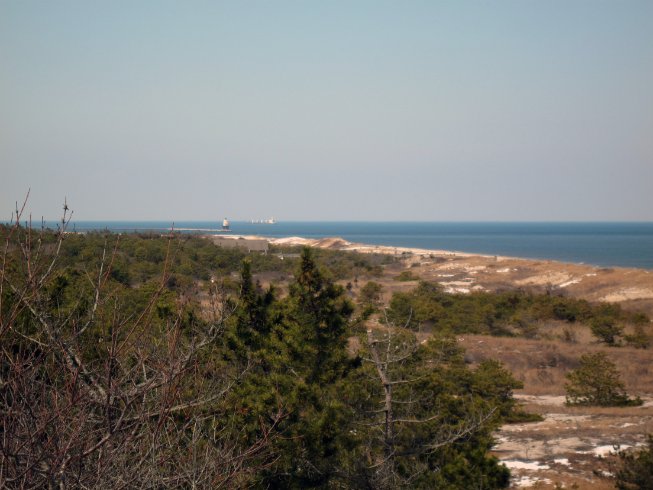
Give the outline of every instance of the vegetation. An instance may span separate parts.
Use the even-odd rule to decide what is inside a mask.
[[[358,301],[362,308],[364,317],[367,317],[377,311],[381,304],[381,296],[383,288],[380,284],[374,281],[369,281],[359,290]]]
[[[314,260],[323,268],[324,272],[330,279],[337,280],[354,278],[356,282],[358,277],[378,277],[382,275],[384,266],[394,263],[397,259],[386,254],[373,253],[345,252],[327,249],[315,248],[313,251]],[[287,254],[301,254],[302,247],[293,246],[287,247],[271,246],[271,252],[275,253],[280,250]]]
[[[579,367],[566,375],[569,381],[565,386],[567,394],[566,401],[568,405],[626,406],[637,406],[643,403],[639,396],[635,399],[629,398],[625,391],[623,382],[621,381],[620,374],[615,365],[603,352],[581,355]]]
[[[225,277],[239,272],[242,262],[246,257],[251,263],[251,269],[257,273],[274,272],[290,276],[296,267],[301,248],[272,246],[268,254],[248,254],[244,249],[216,247],[211,241],[196,235],[175,233],[168,252],[168,240],[157,234],[126,234],[114,235],[103,232],[89,232],[84,234],[68,233],[60,251],[57,264],[62,267],[91,266],[104,251],[112,257],[111,275],[113,279],[127,286],[136,286],[160,276],[164,261],[170,276],[171,285],[180,288],[191,286],[197,281],[206,281],[214,277]],[[335,251],[317,249],[314,253],[316,262],[327,271],[330,278],[335,279],[363,276],[375,277],[382,273],[382,266],[394,261],[390,256],[378,254],[341,253]],[[5,236],[9,228],[3,225],[0,229],[0,237]],[[52,237],[44,238],[51,241]]]
[[[616,475],[616,488],[620,490],[644,490],[653,488],[653,436],[649,435],[647,441],[646,447],[635,451],[619,451],[619,468]]]
[[[400,281],[404,282],[415,281],[419,280],[419,277],[409,270],[404,270],[406,271],[402,271],[397,277],[397,280]]]
[[[622,335],[622,324],[635,324],[638,334],[626,338],[638,347],[647,347],[648,339],[641,326],[649,322],[645,315],[626,312],[617,305],[611,304],[594,305],[584,300],[548,294],[536,294],[523,291],[508,291],[499,293],[477,292],[469,294],[446,294],[439,285],[422,281],[413,291],[406,293],[395,293],[390,302],[388,314],[390,320],[397,323],[410,318],[408,325],[413,330],[422,329],[436,332],[489,334],[494,335],[520,335],[531,338],[535,333],[534,325],[538,322],[553,320],[571,324],[580,323],[590,325],[595,335],[602,341],[610,345],[616,345],[618,336]]]
[[[487,454],[492,445],[491,431],[516,408],[511,390],[522,386],[496,362],[482,363],[474,372],[465,365],[462,351],[451,338],[434,338],[419,347],[412,332],[398,328],[385,331],[368,331],[365,340],[366,348],[362,351],[363,367],[356,372],[356,380],[349,395],[357,413],[357,439],[362,442],[357,450],[361,456],[353,461],[370,461],[374,463],[362,469],[366,479],[358,479],[357,487],[386,488],[468,488],[472,486],[487,488],[500,488],[508,485],[508,470]]]
[[[343,289],[332,281],[338,274],[321,267],[318,258],[336,265],[357,261],[353,268],[372,275],[378,265],[375,257],[341,259],[304,250],[292,264],[271,254],[246,256],[242,251],[221,249],[204,240],[185,236],[158,237],[151,235],[69,234],[53,232],[14,225],[0,228],[3,244],[0,269],[0,487],[168,488],[172,487],[351,488],[456,488],[508,486],[508,470],[489,454],[492,431],[515,411],[511,390],[520,386],[500,364],[488,361],[473,370],[465,364],[462,351],[446,335],[420,345],[411,331],[397,328],[359,339],[362,346],[358,353],[348,353],[353,307]],[[286,296],[271,287],[264,289],[253,278],[253,271],[287,272],[292,267],[294,271]],[[368,286],[370,303],[377,301],[378,287]],[[378,362],[391,345],[392,358]]]
[[[640,348],[647,348],[651,341],[643,329],[650,321],[645,315],[627,312],[613,304],[592,304],[587,301],[549,294],[535,294],[522,291],[508,291],[499,293],[477,292],[469,294],[448,294],[435,284],[421,281],[416,289],[408,293],[393,294],[388,311],[389,321],[400,324],[410,317],[409,328],[454,333],[480,333],[496,335],[519,335],[530,337],[537,335],[537,323],[549,320],[588,325],[599,341],[615,346],[623,341]],[[198,294],[198,285],[214,278],[236,293],[239,284],[232,279],[237,277],[244,259],[249,258],[252,273],[272,273],[271,277],[285,282],[292,278],[301,249],[296,247],[273,247],[269,254],[248,254],[242,250],[217,247],[208,240],[194,235],[175,234],[172,242],[154,234],[129,234],[115,235],[94,232],[85,234],[68,234],[62,244],[58,259],[58,267],[71,270],[92,270],[103,253],[111,258],[110,279],[132,289],[158,280],[164,264],[168,273],[166,290]],[[353,279],[356,284],[359,277],[375,278],[382,273],[383,267],[395,261],[395,257],[379,254],[346,253],[325,249],[314,249],[313,259],[330,280]],[[373,280],[367,282],[359,291],[359,301],[367,314],[371,314],[378,306],[381,285]],[[420,279],[410,271],[403,271],[397,278],[409,281]],[[632,325],[631,334],[624,335],[624,325]],[[5,226],[0,229],[0,239],[10,229]],[[574,335],[572,330],[567,330],[570,340]],[[279,254],[282,250],[285,254],[283,260]]]
[[[272,250],[268,255],[221,248],[198,236],[106,233],[66,234],[64,220],[59,231],[34,230],[15,223],[0,228],[0,345],[0,487],[195,487],[322,488],[506,488],[509,472],[490,453],[493,432],[501,423],[536,419],[518,408],[511,393],[522,386],[499,362],[486,358],[472,368],[452,335],[466,332],[531,336],[535,323],[548,320],[590,325],[605,344],[618,345],[622,340],[647,347],[646,316],[630,314],[612,305],[594,305],[570,298],[521,292],[448,294],[436,285],[422,281],[412,292],[393,294],[384,324],[365,332],[357,321],[381,310],[383,285],[369,280],[359,289],[339,287],[336,280],[372,279],[396,259],[388,256],[302,249]],[[626,395],[613,363],[602,357],[582,359],[580,368],[569,374],[568,402],[584,404],[638,404]],[[418,343],[416,330],[431,330],[430,340]],[[359,308],[354,319],[353,291],[358,291]],[[262,274],[271,285],[265,288],[254,278]],[[624,335],[623,325],[635,325],[632,335]],[[418,279],[408,271],[402,278]]]

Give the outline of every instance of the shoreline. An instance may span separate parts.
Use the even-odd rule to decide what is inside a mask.
[[[550,259],[540,259],[482,254],[445,250],[387,246],[351,242],[337,237],[313,239],[298,237],[272,238],[256,235],[224,235],[220,239],[266,240],[269,244],[284,246],[306,246],[337,251],[346,251],[371,254],[375,253],[393,256],[400,259],[397,270],[409,270],[423,280],[439,283],[447,292],[467,294],[476,291],[496,291],[510,289],[527,289],[532,288],[549,291],[595,302],[599,301],[617,303],[646,313],[653,318],[653,275],[649,269],[624,267],[608,267],[559,261]]]
[[[600,270],[631,270],[642,271],[646,273],[653,273],[652,269],[642,267],[612,266],[594,264],[583,262],[574,262],[542,257],[528,257],[492,254],[440,249],[426,249],[422,248],[372,244],[356,242],[350,242],[340,237],[307,238],[297,236],[276,238],[259,235],[232,235],[222,235],[220,238],[254,240],[266,240],[270,245],[289,246],[306,246],[333,250],[348,251],[363,253],[377,253],[391,255],[411,254],[415,256],[428,257],[432,256],[444,258],[481,258],[494,260],[498,262],[507,261],[519,261],[557,264],[590,268]],[[217,235],[204,235],[209,238]]]
[[[389,222],[388,227],[365,224],[357,227],[348,222],[323,225],[318,223],[282,224],[277,226],[238,226],[230,231],[224,231],[211,222],[189,222],[174,223],[152,222],[101,222],[73,227],[72,231],[87,232],[98,230],[119,232],[164,233],[174,229],[175,233],[243,237],[250,236],[264,237],[271,242],[291,240],[301,240],[307,244],[324,239],[336,237],[352,242],[350,246],[366,253],[370,247],[376,247],[384,253],[392,253],[394,249],[416,253],[449,253],[508,257],[539,260],[549,260],[607,268],[616,267],[653,270],[653,222],[639,224],[621,223],[605,224],[579,223],[577,227],[562,226],[565,224],[545,223],[531,226],[527,223],[507,223],[468,225],[464,223],[439,224],[435,223],[431,226],[419,226],[409,223]]]

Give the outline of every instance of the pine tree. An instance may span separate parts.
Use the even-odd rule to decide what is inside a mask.
[[[567,392],[566,403],[570,405],[626,406],[631,405],[642,405],[641,398],[630,399],[626,393],[620,374],[615,365],[604,352],[581,355],[579,367],[566,375],[569,381],[565,386]]]
[[[342,377],[348,364],[345,348],[348,334],[348,322],[353,310],[352,304],[345,298],[345,289],[325,278],[314,261],[309,247],[302,250],[300,267],[295,282],[290,286],[288,317],[290,329],[296,328],[298,336],[303,339],[305,348],[303,353],[297,353],[302,357],[301,362],[306,367],[307,382],[320,384],[331,383]]]
[[[309,250],[305,249],[294,281],[286,298],[277,301],[271,292],[261,293],[254,285],[249,264],[243,264],[240,293],[228,342],[240,358],[249,362],[248,375],[241,380],[232,397],[234,426],[240,427],[248,444],[259,436],[259,420],[270,421],[282,415],[280,423],[275,427],[278,436],[274,441],[275,459],[259,476],[263,485],[272,488],[310,488],[327,486],[339,473],[340,460],[346,455],[350,446],[349,427],[353,419],[344,403],[339,400],[339,388],[345,375],[353,365],[346,352],[349,320],[353,308],[344,296],[344,289],[327,279],[318,268]]]
[[[269,335],[270,325],[268,320],[269,310],[274,301],[274,290],[271,286],[264,292],[258,283],[254,284],[250,260],[243,260],[241,271],[240,291],[234,312],[226,338],[231,351],[243,361],[251,358],[252,354],[263,348],[266,341],[265,338]]]

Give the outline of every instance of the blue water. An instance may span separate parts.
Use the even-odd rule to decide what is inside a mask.
[[[231,222],[232,234],[251,234],[272,237],[298,236],[312,238],[337,236],[353,242],[383,245],[459,251],[485,254],[547,259],[604,266],[635,267],[653,269],[653,222],[637,223],[481,223],[463,222],[459,223],[441,222],[281,222],[273,225],[244,222]],[[167,230],[171,226],[171,222],[78,221],[70,224],[75,230],[148,231],[159,232]],[[218,229],[222,222],[187,221],[175,223],[175,228],[195,228]]]

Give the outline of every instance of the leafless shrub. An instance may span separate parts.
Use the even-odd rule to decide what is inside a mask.
[[[0,488],[160,488],[231,487],[245,485],[250,474],[273,458],[267,451],[281,412],[271,420],[261,421],[261,438],[243,448],[238,437],[238,428],[229,426],[221,401],[248,367],[215,366],[210,377],[200,362],[217,362],[210,356],[219,347],[221,334],[234,305],[228,305],[218,290],[212,290],[212,319],[182,326],[182,305],[160,325],[152,322],[154,308],[168,279],[166,258],[160,283],[139,313],[125,314],[119,297],[111,290],[109,276],[120,238],[108,237],[96,270],[87,272],[90,301],[81,300],[72,308],[63,308],[54,302],[49,286],[58,271],[58,260],[71,215],[66,204],[56,233],[33,227],[30,219],[21,225],[25,203],[4,229],[4,244],[0,259]]]

